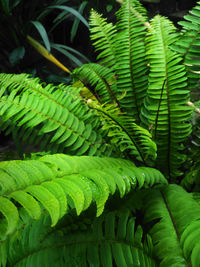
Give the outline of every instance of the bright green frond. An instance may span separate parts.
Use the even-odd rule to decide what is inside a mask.
[[[19,207],[18,203],[24,208],[31,218],[36,219],[40,218],[42,206],[49,214],[53,225],[55,225],[58,221],[67,211],[68,206],[76,211],[78,215],[89,207],[92,202],[96,202],[98,216],[103,212],[104,206],[110,194],[114,194],[117,189],[122,197],[136,188],[149,187],[158,184],[165,184],[166,180],[159,171],[149,168],[141,168],[135,167],[133,163],[127,160],[110,158],[68,156],[63,154],[57,154],[55,155],[47,155],[36,160],[1,162],[0,167],[1,176],[0,177],[0,211],[7,222],[7,227],[5,227],[5,223],[3,219],[4,229],[8,235],[17,227],[17,223],[19,219],[18,211]],[[1,239],[5,237],[0,226]]]
[[[39,78],[33,78],[28,75],[23,73],[21,74],[8,74],[0,73],[0,95],[7,94],[11,93],[13,91],[18,94],[27,91],[44,99],[48,99],[52,101],[57,103],[61,108],[67,108],[76,115],[82,120],[87,123],[92,121],[93,124],[95,124],[96,118],[93,117],[93,114],[89,113],[86,105],[84,105],[83,101],[80,101],[80,92],[83,88],[79,86],[72,87],[74,86],[68,86],[61,84],[55,86],[52,84],[46,84],[41,82]],[[99,124],[96,122],[97,126]],[[81,113],[80,111],[81,108]]]
[[[97,105],[93,100],[89,104],[90,107],[97,111],[102,122],[103,129],[108,131],[108,136],[111,137],[111,143],[116,144],[119,149],[126,154],[136,156],[137,159],[145,164],[152,164],[156,157],[156,145],[151,139],[151,134],[145,129],[137,125],[131,117],[124,114],[120,112],[119,108],[114,105],[102,105],[104,106]]]
[[[159,191],[154,191],[148,194],[146,200],[146,222],[151,222],[155,220],[159,220],[150,231],[154,245],[155,245],[154,250],[155,254],[161,262],[160,267],[175,266],[199,266],[200,260],[200,249],[199,245],[200,233],[200,207],[190,194],[185,191],[179,186],[175,185],[171,185],[165,187]]]
[[[29,225],[25,225],[24,229],[19,230],[20,235],[17,239],[17,235],[10,238],[6,244],[11,248],[8,250],[9,262],[9,266],[34,266],[37,262],[37,267],[44,266],[44,262],[49,267],[57,266],[61,267],[67,266],[71,267],[78,266],[100,266],[104,267],[121,266],[132,266],[153,267],[158,265],[152,254],[153,247],[150,236],[143,234],[141,226],[136,226],[135,220],[129,211],[125,210],[124,211],[112,212],[107,213],[91,222],[87,219],[83,217],[81,221],[74,220],[73,216],[67,216],[60,226],[51,230],[48,226],[49,222],[47,216],[43,216],[39,221],[33,222]],[[65,232],[61,235],[61,228]]]
[[[118,31],[116,37],[116,53],[117,67],[116,71],[117,77],[117,87],[119,92],[123,93],[123,91],[127,91],[125,97],[121,99],[120,103],[124,111],[135,118],[137,123],[141,121],[139,117],[141,108],[147,89],[147,85],[148,81],[147,74],[148,67],[147,66],[147,62],[145,54],[145,45],[144,41],[146,33],[146,27],[137,15],[133,13],[133,10],[137,11],[143,17],[145,21],[147,20],[146,15],[146,11],[141,5],[139,1],[133,0],[126,0],[119,11],[117,13],[117,18],[118,20],[116,25]]]
[[[7,90],[7,95],[2,96],[0,100],[0,111],[1,117],[0,126],[3,130],[7,130],[7,134],[14,129],[19,137],[25,142],[32,143],[35,145],[39,144],[41,148],[55,152],[62,152],[79,155],[85,154],[92,155],[110,155],[111,151],[111,146],[107,144],[103,136],[105,133],[98,133],[100,120],[90,111],[81,98],[81,97],[73,93],[75,89],[69,86],[67,87],[61,85],[57,88],[52,85],[42,86],[37,79],[30,79],[26,77],[23,82],[23,76],[13,75],[4,75],[0,76],[3,91]]]
[[[184,66],[180,63],[181,59],[178,54],[171,50],[170,47],[176,39],[176,35],[174,35],[174,25],[164,17],[156,16],[152,21],[147,40],[147,54],[150,66],[149,81],[149,85],[142,112],[142,119],[144,124],[153,131],[153,135],[158,147],[158,155],[157,160],[159,168],[169,177],[174,178],[181,174],[178,169],[184,161],[184,155],[179,153],[180,145],[187,138],[191,131],[191,126],[188,122],[191,114],[191,108],[185,105],[189,98],[189,92],[187,88],[187,79]]]
[[[184,16],[184,21],[179,22],[179,24],[183,27],[182,32],[179,39],[174,46],[174,49],[182,55],[185,63],[188,74],[189,85],[191,89],[200,87],[199,86],[199,82],[200,60],[200,45],[199,41],[200,25],[200,2],[197,2],[197,4],[190,12],[189,10],[189,14]]]
[[[107,67],[111,67],[112,70],[115,70],[116,59],[115,58],[115,41],[114,37],[116,32],[115,25],[114,27],[112,23],[107,23],[106,19],[102,18],[102,16],[95,11],[93,10],[92,9],[90,19],[90,23],[89,23],[91,27],[90,29],[91,35],[91,39],[93,42],[93,44],[96,49],[96,51],[100,51],[99,55],[98,55],[97,59],[101,59],[101,63]]]

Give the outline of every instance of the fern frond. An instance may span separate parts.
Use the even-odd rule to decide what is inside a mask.
[[[156,156],[156,145],[151,139],[151,134],[145,129],[137,125],[131,117],[124,114],[119,110],[119,108],[114,105],[104,105],[100,106],[93,101],[88,102],[89,107],[90,107],[98,112],[99,116],[102,121],[103,129],[108,131],[108,136],[111,137],[111,142],[117,145],[122,152],[127,152],[131,155],[136,156],[138,160],[142,161],[145,164],[149,163],[150,165],[155,160]]]
[[[184,161],[184,155],[179,153],[180,145],[187,138],[191,131],[191,126],[188,122],[191,114],[191,108],[185,105],[189,99],[189,92],[187,88],[187,79],[184,66],[180,63],[181,59],[179,55],[170,49],[170,45],[172,45],[176,39],[176,35],[174,35],[174,27],[171,22],[165,18],[158,15],[152,21],[147,40],[147,54],[150,66],[149,85],[142,112],[142,119],[147,128],[153,128],[153,136],[158,147],[158,155],[157,160],[159,168],[169,177],[173,178],[178,176],[182,173],[178,169]]]
[[[91,27],[90,30],[91,35],[91,39],[96,50],[97,51],[101,51],[99,55],[98,54],[97,59],[101,59],[101,64],[105,65],[105,66],[110,68],[114,71],[116,63],[115,54],[116,54],[115,49],[115,41],[114,37],[116,32],[116,30],[115,26],[111,23],[107,23],[106,19],[96,12],[96,11],[92,10],[91,12],[90,19],[90,23],[89,23]]]
[[[127,209],[123,211],[113,212],[107,213],[96,219],[90,224],[86,224],[83,216],[82,221],[73,221],[73,217],[67,217],[60,226],[56,227],[51,230],[48,226],[49,221],[46,215],[38,221],[27,225],[19,231],[20,237],[15,236],[11,237],[8,243],[10,249],[8,250],[9,266],[25,266],[37,263],[37,267],[43,266],[44,263],[50,267],[57,266],[67,266],[71,267],[78,266],[100,266],[104,267],[121,266],[134,266],[153,267],[158,265],[154,259],[152,253],[153,248],[150,236],[144,236],[141,226],[136,226],[135,220]],[[76,232],[72,230],[76,227]]]
[[[178,262],[182,266],[199,266],[200,260],[200,248],[199,244],[200,234],[200,207],[190,194],[185,191],[179,186],[175,185],[171,185],[165,187],[159,191],[154,191],[147,195],[146,208],[146,220],[148,223],[155,220],[159,220],[150,231],[154,245],[154,250],[155,254],[161,262],[160,266],[176,266]]]
[[[82,81],[87,87],[89,83],[89,88],[94,88],[94,95],[97,95],[97,99],[102,103],[108,102],[110,103],[115,102],[113,103],[118,103],[118,98],[116,84],[116,79],[114,74],[110,69],[95,63],[91,63],[89,64],[85,64],[79,68],[76,68],[73,72],[73,76],[78,79]]]
[[[40,204],[46,209],[51,217],[52,225],[55,225],[58,221],[67,211],[67,205],[75,209],[78,215],[85,210],[91,205],[92,201],[96,202],[97,208],[97,217],[101,214],[109,195],[114,193],[118,189],[121,197],[137,187],[139,188],[152,186],[154,184],[165,184],[166,180],[160,172],[150,168],[136,168],[133,163],[127,160],[110,158],[68,156],[63,154],[58,154],[54,155],[47,155],[36,160],[0,162],[0,211],[6,219],[1,221],[4,228],[0,227],[0,231],[5,230],[5,222],[7,222],[6,235],[11,233],[16,229],[19,219],[17,202],[25,209],[31,218],[36,219],[40,217],[41,213]],[[1,239],[6,238],[1,232]]]
[[[40,78],[33,78],[28,74],[23,73],[21,74],[10,74],[0,73],[0,95],[9,94],[13,91],[16,90],[17,95],[26,91],[33,94],[45,99],[47,98],[57,103],[60,107],[64,108],[66,107],[76,115],[78,115],[80,119],[84,120],[84,122],[88,122],[94,119],[91,113],[88,113],[88,109],[86,105],[84,105],[83,101],[79,101],[80,97],[80,92],[83,88],[80,86],[68,86],[61,84],[55,86],[51,84],[41,83]],[[63,97],[63,94],[67,95],[68,98]],[[81,108],[81,113],[80,111]]]
[[[147,66],[147,62],[145,54],[145,43],[144,43],[146,32],[146,28],[142,21],[131,11],[135,10],[146,19],[146,10],[142,6],[139,1],[133,0],[126,0],[119,11],[117,13],[117,22],[116,26],[118,31],[116,37],[116,53],[117,67],[116,71],[117,77],[117,85],[118,91],[122,93],[125,89],[126,93],[124,98],[120,102],[120,103],[124,111],[131,116],[136,119],[136,123],[140,122],[140,110],[143,103],[143,100],[146,94],[148,81],[147,73],[148,69]]]
[[[200,38],[199,39],[200,27],[200,2],[197,2],[195,7],[190,11],[189,10],[189,14],[184,16],[184,21],[179,22],[179,24],[184,27],[183,28],[179,39],[174,46],[174,49],[180,53],[183,57],[186,68],[188,72],[188,78],[190,89],[199,88],[199,84],[200,58],[200,46],[199,42]]]
[[[101,153],[109,155],[111,151],[110,145],[108,145],[103,137],[104,133],[99,132],[100,121],[88,108],[77,93],[74,94],[75,89],[70,86],[66,87],[62,85],[57,87],[50,85],[43,87],[38,80],[27,78],[23,80],[23,76],[13,75],[14,76],[5,75],[0,77],[2,86],[1,89],[3,91],[7,90],[7,95],[1,97],[0,102],[0,113],[1,115],[0,126],[3,130],[7,130],[7,134],[14,128],[20,138],[25,142],[34,143],[35,145],[39,144],[41,147],[54,152],[62,152],[80,155],[87,153],[89,155],[100,155]]]

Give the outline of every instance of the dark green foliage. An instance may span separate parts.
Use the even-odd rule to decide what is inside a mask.
[[[53,228],[49,227],[49,218],[44,214],[39,221],[31,221],[22,213],[23,222],[25,226],[20,228],[15,234],[10,241],[3,245],[11,247],[8,255],[9,261],[8,266],[33,266],[37,263],[37,267],[44,266],[44,261],[47,266],[92,266],[95,262],[95,266],[113,266],[114,262],[118,266],[135,266],[139,265],[152,267],[157,265],[153,257],[152,252],[152,242],[150,236],[144,236],[141,227],[135,225],[135,221],[130,211],[122,211],[115,212],[109,212],[94,220],[81,218],[79,221],[72,216],[65,216],[57,226]],[[36,242],[29,242],[35,236],[40,236],[40,238],[33,240]],[[18,243],[20,236],[25,242]],[[29,241],[27,238],[27,233],[30,237]],[[54,244],[52,249],[50,244]]]
[[[198,102],[193,104],[190,100],[190,88],[195,81],[191,76],[192,71],[198,67],[193,60],[194,55],[199,60],[199,42],[191,42],[190,35],[196,38],[200,22],[198,12],[198,4],[182,24],[185,28],[179,34],[169,19],[157,15],[149,23],[145,11],[138,0],[120,1],[122,6],[117,13],[117,22],[114,26],[93,10],[90,18],[92,40],[98,54],[98,63],[92,63],[81,66],[72,72],[73,84],[69,86],[45,84],[24,74],[18,75],[0,74],[0,128],[7,134],[12,133],[24,160],[0,161],[0,267],[43,266],[125,266],[200,267],[200,219],[199,116]],[[23,153],[22,143],[30,143],[40,148],[43,152],[27,155]]]
[[[82,61],[86,62],[90,61],[79,52],[67,45],[65,38],[61,40],[62,44],[57,43],[57,32],[61,33],[63,29],[63,24],[72,22],[72,25],[69,30],[64,34],[68,34],[72,42],[77,34],[79,23],[83,23],[88,29],[89,27],[88,23],[83,16],[83,12],[89,2],[83,1],[72,6],[68,6],[68,0],[57,0],[53,1],[43,0],[41,1],[37,0],[33,1],[19,0],[0,0],[0,36],[1,58],[0,68],[4,72],[22,72],[27,71],[34,74],[38,72],[42,72],[43,76],[45,72],[41,71],[41,63],[37,66],[38,60],[36,55],[36,57],[32,55],[32,50],[30,46],[27,42],[27,35],[33,35],[37,40],[41,40],[46,48],[49,52],[54,49],[58,51],[68,58],[75,66],[82,66]]]
[[[194,88],[199,86],[199,76],[198,72],[200,69],[200,64],[198,59],[200,54],[199,40],[200,20],[199,21],[200,15],[200,2],[197,2],[197,5],[186,15],[184,17],[185,20],[178,23],[183,27],[183,28],[180,36],[178,41],[174,47],[174,49],[180,53],[183,56],[186,67],[188,69],[188,73],[189,85],[191,89],[195,89]]]
[[[176,266],[177,263],[182,264],[179,266],[199,266],[200,262],[200,258],[199,247],[200,249],[199,236],[200,232],[199,229],[200,207],[194,199],[180,187],[176,185],[165,186],[163,190],[150,192],[147,196],[148,201],[146,203],[146,216],[145,221],[149,222],[156,219],[161,219],[158,223],[154,225],[150,232],[151,235],[154,241],[156,254],[161,261],[160,266]]]

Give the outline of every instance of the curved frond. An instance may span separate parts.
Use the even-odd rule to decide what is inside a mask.
[[[142,112],[142,116],[143,122],[148,128],[152,128],[154,138],[158,147],[158,155],[157,160],[159,168],[169,177],[173,178],[178,176],[182,173],[178,169],[184,161],[184,155],[179,153],[179,149],[181,148],[181,143],[187,138],[191,131],[191,126],[188,122],[191,114],[191,108],[185,105],[189,99],[189,92],[187,88],[187,79],[185,69],[185,67],[180,63],[182,59],[179,55],[170,49],[170,45],[172,45],[176,39],[176,35],[174,35],[174,27],[171,22],[165,18],[158,15],[152,21],[147,40],[147,54],[150,66],[149,81],[149,85]]]
[[[116,84],[116,79],[114,74],[110,69],[95,63],[91,63],[89,64],[85,64],[79,68],[76,68],[73,72],[73,76],[83,82],[90,90],[94,92],[94,94],[101,103],[110,102],[118,103],[118,96],[116,95],[117,91]]]
[[[142,21],[132,12],[135,10],[146,20],[146,10],[142,6],[139,1],[135,0],[126,0],[119,11],[117,13],[117,22],[116,26],[118,31],[116,37],[116,53],[117,67],[116,71],[117,77],[117,87],[119,92],[123,93],[125,89],[126,93],[125,97],[121,99],[120,103],[124,111],[135,119],[137,123],[140,122],[140,110],[143,103],[143,100],[146,94],[148,81],[147,72],[148,68],[147,63],[145,52],[145,43],[144,43],[146,32],[146,27]]]
[[[155,254],[161,262],[160,267],[168,266],[177,266],[178,262],[182,266],[199,266],[200,260],[200,248],[199,244],[200,234],[200,205],[193,199],[192,195],[188,193],[178,185],[171,185],[165,187],[159,191],[153,191],[148,194],[146,200],[146,222],[150,223],[155,220],[157,221],[150,231],[153,241]]]
[[[9,266],[29,266],[37,263],[37,267],[42,267],[44,263],[50,267],[57,266],[61,267],[67,266],[71,267],[78,266],[100,266],[104,267],[121,266],[134,266],[153,267],[158,265],[154,259],[152,253],[153,248],[150,236],[144,236],[141,226],[136,226],[135,220],[129,211],[125,210],[126,211],[110,212],[105,214],[90,223],[89,220],[83,217],[81,221],[73,221],[73,217],[67,216],[59,226],[51,230],[48,226],[49,222],[47,216],[43,216],[38,222],[33,222],[29,225],[25,225],[24,229],[20,230],[20,237],[15,236],[11,237],[7,243],[10,249],[8,250],[9,262]],[[64,232],[62,236],[60,234],[61,230]],[[72,230],[76,227],[76,232]]]
[[[155,161],[156,155],[156,149],[157,151],[156,144],[151,139],[151,134],[145,129],[137,125],[131,117],[124,114],[120,112],[119,108],[113,105],[105,105],[101,106],[96,104],[93,100],[88,103],[88,106],[95,110],[99,113],[99,116],[102,121],[103,129],[108,131],[108,136],[111,137],[111,141],[118,146],[121,151],[129,154],[130,155],[136,156],[137,159],[145,164],[151,164]]]
[[[183,28],[179,39],[174,46],[174,49],[180,53],[183,57],[186,68],[188,72],[188,78],[190,89],[199,88],[199,82],[200,60],[200,42],[199,44],[200,39],[199,35],[200,31],[200,2],[197,2],[195,7],[190,11],[189,10],[189,14],[184,16],[184,21],[179,22],[179,23]]]
[[[107,23],[106,19],[96,12],[96,11],[92,10],[91,12],[90,19],[90,23],[89,23],[91,27],[90,30],[91,35],[91,39],[96,50],[97,51],[101,51],[98,56],[97,59],[101,59],[101,63],[107,67],[110,67],[113,71],[115,68],[116,61],[115,56],[115,41],[114,37],[116,32],[116,30],[115,26],[111,23]]]
[[[67,211],[68,206],[76,211],[78,215],[89,207],[92,202],[96,202],[97,208],[97,217],[103,212],[104,206],[110,194],[114,194],[117,189],[121,197],[138,187],[150,187],[155,184],[165,184],[166,180],[159,171],[149,168],[141,168],[135,167],[133,163],[127,160],[110,158],[68,156],[63,154],[57,154],[55,155],[47,155],[36,160],[0,162],[0,211],[5,219],[0,221],[5,228],[0,227],[1,238],[4,239],[6,235],[11,233],[17,227],[17,223],[19,219],[18,211],[19,207],[18,203],[24,208],[31,218],[38,219],[41,214],[41,206],[47,211],[51,218],[52,225],[55,225],[58,221]],[[7,227],[4,226],[7,221]],[[4,235],[1,231],[4,230]]]
[[[0,75],[1,83],[1,91],[7,90],[7,95],[2,96],[0,100],[0,111],[1,117],[0,124],[0,128],[7,131],[7,134],[11,132],[13,127],[17,134],[25,142],[39,144],[41,148],[55,152],[62,152],[79,155],[85,154],[92,155],[110,155],[112,148],[106,142],[104,138],[105,133],[99,133],[100,120],[88,108],[79,95],[75,91],[76,89],[70,86],[67,87],[62,85],[57,87],[50,84],[44,87],[39,83],[38,79],[32,79],[22,75]]]

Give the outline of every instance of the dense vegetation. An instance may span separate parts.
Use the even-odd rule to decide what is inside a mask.
[[[70,72],[73,81],[71,85],[61,85],[46,84],[26,74],[0,74],[0,129],[6,134],[12,134],[17,145],[19,154],[23,159],[0,162],[0,266],[28,266],[143,266],[191,266],[196,267],[200,266],[200,219],[199,118],[199,102],[192,103],[191,93],[199,88],[200,47],[199,43],[200,17],[200,1],[180,23],[182,30],[178,31],[170,20],[159,15],[148,21],[147,12],[138,0],[117,0],[122,6],[116,14],[117,24],[108,23],[96,10],[91,10],[90,23],[91,40],[98,54],[98,63],[88,63]],[[23,152],[23,144],[30,144],[41,152],[27,154]]]

